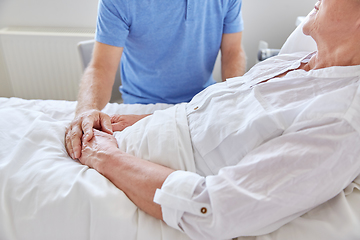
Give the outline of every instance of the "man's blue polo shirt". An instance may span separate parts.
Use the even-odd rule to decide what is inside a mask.
[[[121,63],[121,73],[122,85],[120,89],[124,103],[177,103],[190,101],[194,95],[215,82],[212,77],[212,71],[220,46],[223,33],[235,33],[243,30],[243,24],[241,14],[241,0],[100,0],[96,34],[96,41],[113,46],[124,47]]]

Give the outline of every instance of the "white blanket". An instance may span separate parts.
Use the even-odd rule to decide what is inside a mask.
[[[124,194],[105,178],[94,170],[82,165],[68,156],[64,147],[64,132],[67,125],[74,117],[75,102],[59,101],[25,100],[14,98],[0,98],[0,240],[50,240],[64,239],[68,240],[95,239],[147,240],[156,239],[189,239],[186,235],[149,216],[137,208]],[[356,179],[350,186],[333,199],[323,204],[270,234],[256,237],[242,237],[238,239],[265,240],[305,240],[334,239],[351,240],[360,239],[360,179]],[[108,104],[103,111],[109,114],[122,113],[126,114],[137,113],[151,113],[158,109],[164,109],[172,106],[167,104],[141,105]],[[122,148],[137,154],[150,154],[142,145],[121,145],[121,139],[125,134],[116,136]],[[183,162],[180,157],[173,167],[181,169],[194,170],[190,163]],[[161,118],[166,114],[172,114],[170,110],[159,113],[157,117]],[[149,155],[144,157],[150,159],[155,157]],[[173,154],[170,147],[167,154]],[[142,136],[134,136],[134,144],[137,138]]]
[[[139,210],[125,195],[110,182],[96,171],[73,160],[68,156],[64,147],[64,136],[65,128],[72,118],[75,106],[75,102],[55,101],[26,101],[19,99],[0,99],[0,224],[0,240],[48,240],[65,239],[70,240],[109,239],[155,239],[189,239],[185,235]],[[109,104],[104,111],[110,114],[117,113],[146,113],[169,106],[163,104],[132,107],[125,105]]]

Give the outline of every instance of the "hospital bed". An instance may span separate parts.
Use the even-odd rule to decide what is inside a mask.
[[[126,195],[105,178],[97,172],[68,157],[64,145],[64,134],[66,126],[73,119],[76,102],[53,100],[27,100],[16,98],[0,98],[0,240],[60,240],[117,239],[128,240],[189,239],[186,235],[167,226],[162,222],[153,218],[136,208]],[[343,191],[333,198],[300,217],[284,225],[274,232],[264,235],[239,237],[238,240],[339,240],[353,240],[360,239],[360,176]],[[168,108],[168,104],[132,105],[109,103],[103,111],[108,114],[150,113],[156,110]],[[312,40],[302,35],[300,25],[292,34],[281,49],[280,54],[296,51],[315,50],[316,46]]]

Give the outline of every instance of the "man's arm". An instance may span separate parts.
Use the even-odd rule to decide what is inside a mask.
[[[229,78],[234,77],[241,76],[245,73],[246,65],[246,58],[245,53],[242,46],[242,32],[236,32],[238,33],[223,34],[222,39],[221,48],[220,46],[221,54],[221,68],[222,80],[224,81]]]
[[[65,138],[65,144],[69,155],[74,159],[80,158],[81,152],[81,140],[84,133],[85,139],[83,140],[88,141],[93,137],[93,127],[109,133],[112,132],[110,117],[102,112],[101,111],[110,100],[112,88],[114,83],[115,75],[121,59],[123,48],[107,45],[99,42],[95,42],[92,59],[85,71],[80,84],[80,88],[78,98],[78,103],[76,108],[75,117],[66,131]]]

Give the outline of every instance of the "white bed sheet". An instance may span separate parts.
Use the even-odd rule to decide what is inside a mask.
[[[74,117],[75,102],[47,100],[25,100],[17,98],[0,98],[0,240],[7,240],[48,240],[65,239],[69,240],[94,239],[137,239],[141,240],[162,239],[188,239],[187,236],[167,226],[162,222],[149,216],[137,208],[124,194],[105,178],[94,170],[82,165],[78,162],[69,158],[64,147],[64,132],[67,125]],[[254,237],[240,237],[239,240],[333,240],[337,239],[348,240],[360,240],[360,178],[357,178],[350,186],[333,199],[321,205],[270,234]],[[128,114],[137,113],[149,113],[172,106],[166,104],[140,105],[108,104],[103,111],[109,114],[120,113]]]
[[[72,118],[75,107],[75,102],[58,101],[44,101],[36,100],[28,101],[15,98],[11,99],[0,99],[0,240],[46,240],[65,239],[69,240],[108,239],[188,239],[187,236],[169,227],[161,221],[151,217],[140,210],[118,189],[110,182],[97,172],[69,158],[64,147],[64,136],[65,128]],[[127,105],[109,104],[104,111],[110,114],[118,112],[127,113],[147,113],[152,112],[156,109],[165,108],[169,106],[163,104],[129,107]]]

